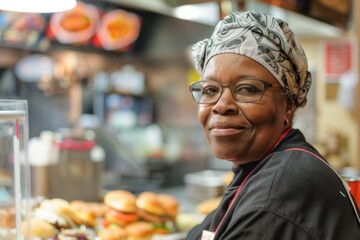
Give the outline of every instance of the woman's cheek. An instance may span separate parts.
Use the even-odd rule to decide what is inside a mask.
[[[198,120],[201,125],[205,130],[206,128],[206,123],[209,116],[210,107],[206,107],[202,105],[199,105],[198,112]]]

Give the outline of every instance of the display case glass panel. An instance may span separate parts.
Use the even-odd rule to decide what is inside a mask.
[[[23,100],[0,100],[0,239],[22,239],[22,233],[26,233],[27,229],[21,229],[22,222],[30,217],[30,181],[29,166],[27,156],[28,132],[28,116],[27,101]],[[23,228],[27,228],[25,224]]]

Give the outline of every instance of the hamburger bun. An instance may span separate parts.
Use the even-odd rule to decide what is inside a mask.
[[[223,177],[223,179],[225,186],[229,186],[233,179],[234,175],[235,174],[231,171],[229,171],[225,173]]]
[[[105,194],[104,199],[104,203],[108,206],[116,210],[122,211],[125,212],[135,212],[136,210],[136,199],[135,195],[128,191],[124,190],[114,190]]]
[[[40,204],[39,208],[45,210],[49,211],[53,211],[59,214],[67,216],[70,219],[76,224],[81,224],[81,220],[75,213],[71,208],[70,203],[66,200],[58,198],[54,198],[52,199],[46,199],[40,203]]]
[[[52,210],[56,211],[59,208],[65,207],[69,207],[69,202],[66,200],[58,198],[54,198],[52,199],[46,199],[41,202],[39,207],[43,209]]]
[[[97,217],[95,213],[91,207],[87,202],[76,200],[78,201],[74,201],[70,202],[70,206],[71,208],[77,216],[79,220],[80,225],[84,225],[90,227],[95,227],[97,223]]]
[[[104,203],[96,202],[90,202],[88,203],[90,207],[97,217],[104,217],[105,213],[107,209],[107,207]]]
[[[166,194],[158,194],[157,197],[162,206],[165,210],[165,214],[173,219],[175,219],[179,211],[179,203],[176,198],[170,195]]]
[[[157,194],[150,192],[146,191],[139,194],[137,198],[136,203],[137,208],[143,210],[147,212],[155,215],[162,216],[166,214],[165,208],[163,206],[157,195]]]
[[[196,206],[196,212],[202,214],[208,214],[215,210],[219,205],[221,200],[221,197],[215,197],[217,198],[208,199],[201,202]]]
[[[110,228],[105,228],[101,229],[98,231],[98,235],[101,240],[127,240],[127,234],[125,230],[119,227],[108,227]]]
[[[140,221],[129,224],[125,228],[125,230],[127,234],[128,238],[128,240],[151,240],[154,234],[154,230],[152,225],[149,223],[141,221]]]
[[[28,219],[30,220],[26,220],[22,221],[21,228],[22,234],[25,239],[28,239],[36,237],[42,239],[51,239],[55,238],[56,234],[56,228],[51,224],[43,220],[37,219]]]

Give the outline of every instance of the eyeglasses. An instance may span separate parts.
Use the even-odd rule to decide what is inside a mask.
[[[244,103],[248,103],[257,101],[261,99],[264,94],[265,89],[273,87],[281,87],[280,84],[272,84],[266,81],[258,79],[251,78],[247,78],[236,81],[229,85],[223,85],[216,81],[197,81],[190,85],[189,89],[195,102],[202,104],[209,104],[216,103],[220,98],[225,88],[229,88],[234,98],[239,102]]]

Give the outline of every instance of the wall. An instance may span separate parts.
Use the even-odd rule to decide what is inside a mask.
[[[358,156],[358,146],[359,141],[358,136],[358,127],[357,120],[353,112],[350,111],[341,106],[337,100],[326,100],[327,89],[326,78],[324,70],[324,65],[325,63],[324,58],[323,45],[324,41],[335,40],[340,40],[338,39],[310,38],[305,39],[301,39],[304,49],[307,55],[310,69],[315,69],[315,76],[313,76],[313,85],[316,89],[316,145],[322,154],[326,155],[328,151],[325,143],[329,136],[329,132],[337,133],[341,136],[340,143],[343,147],[340,156],[341,163],[337,162],[332,163],[336,168],[350,165],[359,168],[360,164]],[[330,159],[331,162],[334,159]]]

